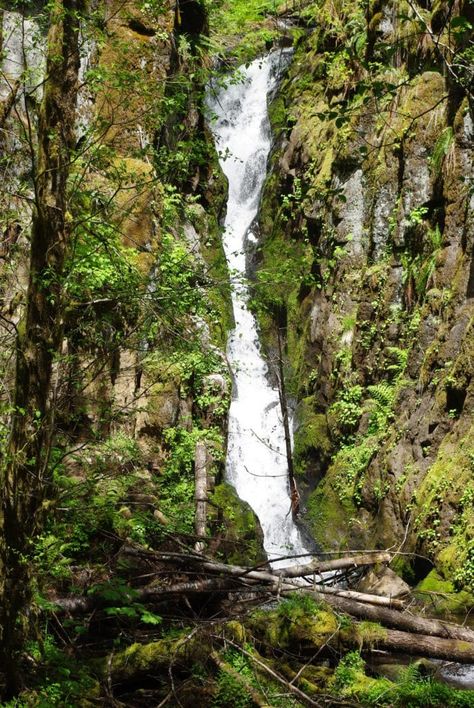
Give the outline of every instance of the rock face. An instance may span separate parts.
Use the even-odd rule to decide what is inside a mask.
[[[391,2],[372,3],[366,16],[360,3],[342,3],[337,21],[326,2],[305,12],[310,29],[297,45],[289,77],[271,111],[277,138],[259,223],[262,235],[257,286],[263,301],[259,317],[269,353],[275,350],[275,325],[286,328],[292,390],[296,398],[295,462],[306,507],[305,521],[322,547],[387,547],[405,540],[404,550],[422,552],[460,586],[473,583],[474,508],[474,442],[472,420],[474,397],[473,277],[474,205],[472,194],[474,136],[472,110],[461,80],[446,75],[446,63],[432,45],[436,22],[447,10],[447,3],[438,3],[432,18],[426,10],[427,28],[414,42],[408,29],[413,10],[404,18],[397,17]],[[421,563],[401,563],[399,568],[420,578],[429,569]],[[359,49],[347,49],[349,25],[360,43]],[[395,54],[386,54],[387,46],[398,46]],[[462,2],[459,14],[471,12]],[[468,39],[456,38],[459,48]]]
[[[201,1],[178,3],[165,1],[153,4],[100,2],[82,24],[80,85],[76,117],[76,151],[71,169],[70,212],[74,236],[64,278],[64,342],[56,373],[58,449],[83,451],[69,465],[75,482],[91,485],[83,504],[100,526],[99,500],[115,496],[107,522],[119,536],[145,541],[133,529],[142,528],[160,537],[165,525],[170,532],[193,532],[193,457],[197,440],[205,439],[212,458],[212,476],[222,475],[230,382],[224,352],[231,316],[227,267],[220,239],[220,224],[227,188],[202,116],[206,49],[198,46],[208,29],[206,9]],[[31,8],[24,17],[16,6],[0,10],[0,77],[0,148],[3,176],[0,192],[0,298],[5,319],[0,320],[0,373],[2,380],[14,382],[14,328],[22,319],[28,276],[30,219],[34,204],[32,151],[37,139],[37,118],[41,102],[47,15]],[[9,428],[8,385],[0,393],[0,436]],[[256,532],[245,534],[257,557],[262,543]],[[224,534],[231,517],[225,515],[214,528]],[[251,511],[245,510],[248,527],[258,528]],[[96,484],[98,468],[103,466],[107,480]],[[86,535],[93,536],[95,521],[87,524]],[[146,500],[135,498],[139,488],[148,495]],[[81,523],[71,515],[71,528]]]

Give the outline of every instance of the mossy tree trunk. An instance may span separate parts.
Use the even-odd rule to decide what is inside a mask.
[[[40,527],[45,493],[50,482],[48,472],[51,449],[54,411],[52,386],[54,363],[60,352],[62,340],[62,275],[70,234],[70,220],[67,215],[67,186],[71,156],[75,143],[74,131],[78,85],[79,57],[79,0],[56,0],[51,7],[50,26],[48,37],[46,77],[38,125],[37,146],[33,167],[35,205],[32,224],[29,279],[24,316],[18,327],[11,435],[7,452],[2,462],[0,534],[0,661],[6,676],[6,695],[15,694],[19,681],[18,653],[25,638],[26,622],[31,596],[28,559],[32,540]]]

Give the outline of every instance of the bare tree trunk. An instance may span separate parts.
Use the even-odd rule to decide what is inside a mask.
[[[207,449],[204,441],[198,441],[195,450],[195,534],[200,538],[205,538],[206,534],[207,510],[207,456]],[[205,547],[204,541],[198,540],[195,545],[195,550],[199,552],[203,551]]]
[[[28,561],[32,538],[39,527],[45,492],[49,483],[48,468],[52,439],[53,415],[51,384],[54,360],[60,352],[62,340],[62,273],[69,237],[70,225],[67,216],[67,184],[71,151],[75,144],[74,130],[78,84],[79,57],[78,40],[79,18],[79,0],[56,0],[51,9],[51,22],[48,37],[46,80],[38,127],[38,151],[34,178],[35,202],[31,240],[29,280],[25,314],[18,328],[14,404],[11,432],[7,454],[1,465],[0,568],[0,664],[7,676],[7,694],[14,695],[19,685],[17,654],[22,646],[26,630],[26,617],[30,600],[29,566]]]

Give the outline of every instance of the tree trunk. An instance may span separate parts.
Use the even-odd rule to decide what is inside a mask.
[[[25,312],[18,328],[14,401],[11,432],[7,454],[1,465],[0,569],[0,661],[7,678],[7,694],[14,694],[19,687],[17,657],[23,643],[26,629],[26,616],[30,600],[29,569],[28,557],[32,538],[39,527],[44,498],[49,484],[48,469],[51,448],[54,410],[51,387],[54,360],[60,352],[62,340],[62,273],[69,237],[70,225],[67,216],[67,184],[71,151],[75,144],[74,130],[78,84],[79,57],[78,40],[78,0],[56,0],[51,9],[47,54],[46,79],[38,126],[38,150],[34,175],[35,205],[32,224],[29,279]]]
[[[325,602],[338,611],[346,613],[358,618],[380,623],[384,626],[406,631],[415,634],[421,634],[468,642],[474,645],[474,630],[469,628],[434,619],[426,619],[416,615],[398,611],[384,607],[378,607],[336,595],[328,595],[316,592],[318,599]]]
[[[385,551],[380,552],[370,553],[354,555],[346,557],[328,560],[326,561],[316,560],[308,564],[292,566],[274,571],[274,574],[287,578],[294,577],[301,577],[344,569],[355,569],[359,567],[373,565],[377,563],[389,563],[393,555]]]
[[[204,539],[206,535],[207,507],[207,449],[204,441],[197,441],[195,451],[195,532],[197,537]],[[202,552],[205,547],[204,541],[200,540],[195,543],[195,551]]]
[[[375,642],[377,648],[384,648],[401,652],[416,656],[427,656],[433,658],[470,664],[474,663],[474,644],[459,640],[436,637],[411,633],[395,630],[385,630],[385,636]]]

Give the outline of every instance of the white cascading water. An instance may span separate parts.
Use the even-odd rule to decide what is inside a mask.
[[[235,326],[228,343],[228,359],[233,375],[233,398],[229,413],[228,447],[226,469],[227,480],[234,486],[240,498],[248,502],[258,516],[264,535],[264,546],[270,561],[282,556],[308,553],[292,517],[284,430],[278,390],[269,384],[268,369],[261,352],[255,318],[248,308],[249,290],[246,281],[246,243],[255,239],[250,227],[257,215],[271,144],[271,134],[266,101],[277,86],[282,62],[286,63],[284,51],[276,51],[238,71],[239,79],[214,92],[209,92],[208,105],[214,116],[210,124],[220,156],[220,164],[230,183],[223,241],[232,281],[232,296]],[[273,562],[273,567],[287,565],[288,561]]]

